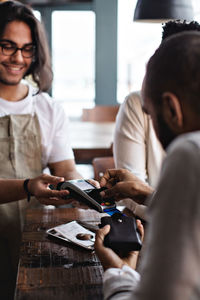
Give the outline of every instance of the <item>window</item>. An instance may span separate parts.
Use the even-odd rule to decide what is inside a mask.
[[[145,72],[145,67],[148,60],[155,50],[159,45],[161,40],[161,36],[162,28],[161,24],[155,23],[141,23],[133,22],[134,9],[138,0],[118,0],[118,87],[117,96],[118,102],[122,103],[126,95],[132,91],[137,91],[141,89],[142,82]]]
[[[83,107],[90,107],[94,106],[95,90],[95,78],[94,80],[95,72],[95,14],[91,11],[54,11],[52,15],[52,57],[54,77],[52,92],[53,97],[61,103],[69,116],[73,118],[80,117]]]
[[[194,20],[200,23],[200,11],[199,0],[192,0],[193,7],[194,11]]]

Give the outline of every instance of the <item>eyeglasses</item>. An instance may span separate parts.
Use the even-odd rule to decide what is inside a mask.
[[[22,47],[23,48],[18,48],[15,44],[10,42],[11,41],[0,41],[0,46],[2,50],[3,55],[7,56],[11,56],[14,55],[19,49],[21,52],[23,57],[26,58],[30,58],[34,56],[35,54],[36,46],[32,44],[28,44]]]

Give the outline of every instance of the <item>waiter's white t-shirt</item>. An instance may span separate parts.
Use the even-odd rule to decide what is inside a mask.
[[[40,126],[41,133],[42,153],[42,163],[44,169],[47,165],[46,164],[75,158],[70,144],[69,133],[69,121],[62,107],[52,98],[48,94],[43,92],[36,95],[36,90],[30,85],[28,85],[29,91],[27,97],[22,100],[15,102],[5,100],[0,97],[0,118],[7,115],[24,114],[36,114],[38,118]]]

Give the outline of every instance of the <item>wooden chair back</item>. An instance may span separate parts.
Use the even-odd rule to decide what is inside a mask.
[[[108,156],[106,157],[98,157],[94,158],[92,162],[94,173],[94,179],[98,181],[100,180],[100,179],[107,169],[111,169],[115,168],[113,156]]]
[[[94,108],[90,109],[83,109],[82,112],[82,121],[91,122],[115,122],[116,116],[118,112],[119,108],[119,105],[115,105],[117,106],[95,106]]]

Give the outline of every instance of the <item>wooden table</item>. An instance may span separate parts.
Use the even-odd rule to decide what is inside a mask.
[[[87,210],[75,208],[59,208],[57,209],[42,209],[28,210],[27,213],[20,254],[20,259],[17,282],[15,300],[66,300],[83,300],[94,300],[102,299],[102,275],[103,269],[98,259],[93,251],[85,250],[79,247],[58,239],[48,237],[46,233],[46,229],[74,220],[80,220],[94,223],[99,222],[102,215],[93,210],[87,209]]]
[[[74,151],[75,159],[77,163],[91,163],[93,158],[95,157],[108,156],[112,156],[112,149],[113,135],[115,126],[115,122],[70,122],[70,135],[72,147]]]

